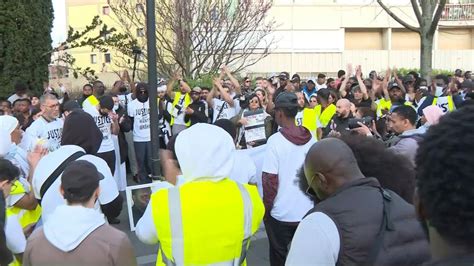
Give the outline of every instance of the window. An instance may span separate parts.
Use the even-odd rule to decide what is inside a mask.
[[[105,63],[111,63],[111,54],[109,53],[105,53],[104,55],[104,59]]]
[[[142,3],[137,3],[136,6],[136,12],[139,13],[143,13],[144,11],[144,7]]]
[[[102,14],[105,15],[109,15],[110,13],[110,7],[108,6],[103,6],[102,9]]]
[[[91,64],[96,64],[97,62],[97,55],[95,54],[91,54],[90,57]]]
[[[144,37],[145,35],[144,29],[142,28],[138,28],[137,31],[137,36],[140,37]]]

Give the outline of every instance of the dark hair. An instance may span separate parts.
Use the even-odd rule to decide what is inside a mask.
[[[93,82],[93,89],[94,93],[98,96],[103,96],[105,92],[105,88],[106,89],[102,81],[98,80]]]
[[[223,129],[231,136],[234,141],[236,138],[237,131],[235,125],[230,120],[226,119],[220,119],[216,121],[215,120],[214,125],[219,127]]]
[[[1,99],[0,104],[7,103],[10,109],[12,108],[12,105],[10,101],[6,100],[2,100]]]
[[[18,92],[25,92],[28,88],[28,87],[25,83],[21,82],[16,82],[14,86],[15,91]]]
[[[10,161],[6,159],[0,158],[0,173],[1,173],[0,177],[0,181],[4,181],[7,180],[10,182],[16,179],[20,174],[20,170]]]
[[[201,91],[202,90],[210,91],[211,89],[208,87],[201,87]]]
[[[371,137],[360,135],[344,135],[339,138],[344,141],[352,150],[362,173],[367,177],[374,177],[378,179],[382,187],[392,190],[409,203],[413,203],[413,198],[415,187],[415,171],[412,163],[407,158],[402,155],[397,154],[386,148],[383,142]]]
[[[411,71],[407,73],[409,74],[407,75],[412,75],[415,79],[415,80],[419,79],[419,74],[415,71]]]
[[[27,102],[30,106],[31,104],[31,100],[27,98],[22,98],[18,99],[13,102],[13,106],[16,106],[14,105],[18,102]]]
[[[283,112],[284,116],[288,118],[295,118],[298,112],[298,107],[278,107],[280,108],[275,108],[276,111],[277,109]]]
[[[357,107],[357,111],[361,113],[362,115],[362,117],[370,117],[375,118],[376,116],[376,112],[371,109],[370,107],[360,106],[361,107]]]
[[[330,90],[328,89],[323,89],[325,88],[318,90],[317,95],[318,99],[322,99],[326,101],[328,101],[330,94]]]
[[[92,89],[93,86],[91,84],[87,83],[85,85],[84,84],[82,88],[84,89],[86,87],[90,87]]]
[[[34,116],[41,112],[41,109],[36,107],[35,107],[31,109],[31,116]]]
[[[344,76],[346,74],[344,70],[339,70],[337,73],[338,78],[340,78]]]
[[[392,112],[392,113],[396,113],[399,116],[405,119],[408,119],[411,124],[414,125],[416,124],[417,118],[417,114],[413,107],[404,105],[403,105],[396,107]]]
[[[442,237],[450,242],[471,248],[474,244],[474,201],[474,192],[472,188],[474,184],[474,158],[472,154],[474,147],[474,106],[466,106],[442,117],[439,124],[430,127],[418,149],[416,158],[418,195],[427,215],[431,226],[435,228]]]
[[[326,78],[326,75],[322,73],[318,74],[317,78],[319,79],[322,78]]]
[[[328,78],[326,82],[326,84],[329,84],[335,80],[334,78]]]
[[[441,75],[437,75],[436,74],[435,79],[442,79],[444,81],[445,85],[448,85],[449,83],[449,79],[446,75],[440,74]]]

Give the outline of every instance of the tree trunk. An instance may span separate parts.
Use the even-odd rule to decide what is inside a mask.
[[[420,56],[420,71],[421,76],[429,81],[430,81],[430,77],[432,70],[432,61],[433,55],[432,57],[433,49],[433,35],[429,36],[425,32],[425,34],[421,33],[420,36],[421,45]]]

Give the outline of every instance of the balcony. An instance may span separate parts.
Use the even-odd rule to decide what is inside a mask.
[[[463,21],[473,21],[474,19],[474,4],[446,4],[444,10],[440,19],[442,21],[458,21],[456,22]]]

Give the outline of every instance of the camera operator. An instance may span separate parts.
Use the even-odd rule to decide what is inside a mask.
[[[323,128],[323,138],[328,136],[335,137],[333,136],[339,137],[337,136],[348,134],[350,133],[349,126],[349,119],[354,117],[351,111],[351,102],[347,99],[339,99],[336,104],[336,113],[333,117],[330,122],[324,130]]]

